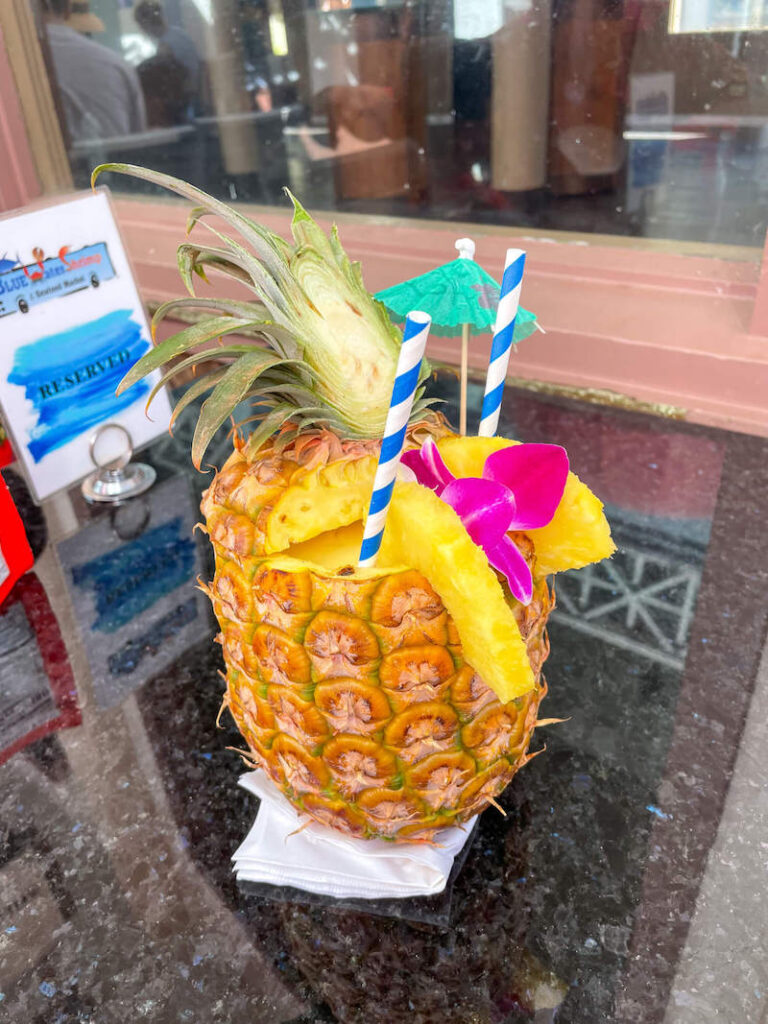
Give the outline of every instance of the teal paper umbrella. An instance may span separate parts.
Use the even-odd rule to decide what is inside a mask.
[[[459,252],[459,257],[424,274],[379,292],[375,297],[385,305],[392,319],[397,322],[404,321],[408,313],[416,309],[424,311],[432,317],[432,333],[445,337],[462,336],[461,371],[460,433],[466,435],[466,402],[468,347],[470,335],[487,333],[493,330],[501,287],[474,259],[475,244],[471,239],[461,238],[454,243]],[[515,344],[529,336],[537,327],[535,314],[519,307],[515,323],[514,338]]]

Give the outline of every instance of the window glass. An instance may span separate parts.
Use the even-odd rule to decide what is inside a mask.
[[[107,159],[137,162],[191,180],[215,196],[274,205],[286,184],[311,208],[756,246],[764,244],[768,206],[768,32],[768,0],[561,0],[86,0],[37,0],[46,24],[47,48],[76,184],[86,186],[92,166]],[[141,183],[115,179],[113,188],[148,191]]]

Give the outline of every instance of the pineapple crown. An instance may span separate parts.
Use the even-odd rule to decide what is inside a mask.
[[[202,404],[192,443],[192,459],[198,469],[212,436],[242,402],[248,400],[259,410],[236,425],[256,424],[246,442],[245,457],[253,457],[275,431],[287,428],[296,435],[310,426],[321,426],[351,440],[382,437],[400,348],[400,333],[383,306],[365,290],[359,263],[350,260],[341,244],[335,224],[328,236],[286,187],[285,191],[293,205],[292,244],[232,207],[177,178],[134,165],[108,163],[93,170],[92,185],[104,170],[129,174],[165,188],[195,203],[187,220],[187,240],[177,248],[177,265],[189,295],[163,303],[152,318],[153,339],[160,321],[183,308],[201,313],[200,319],[161,342],[139,359],[120,382],[118,394],[162,366],[165,371],[150,393],[147,407],[161,388],[183,369],[208,364],[175,404],[171,420],[171,430],[179,414],[198,397],[210,392]],[[194,287],[200,280],[209,285],[208,272],[217,272],[240,283],[254,298],[247,300],[198,296]],[[421,421],[430,402],[422,395],[429,368],[423,362],[410,421]],[[188,238],[198,224],[209,231],[215,242],[209,246]],[[216,215],[240,237],[231,237],[203,218]],[[253,340],[225,338],[247,331]]]

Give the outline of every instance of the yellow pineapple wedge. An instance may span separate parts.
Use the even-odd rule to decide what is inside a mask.
[[[563,497],[553,519],[547,526],[530,531],[530,537],[534,542],[537,554],[537,571],[539,575],[548,575],[567,570],[579,568],[611,556],[615,550],[601,501],[570,471]],[[449,469],[456,477],[480,477],[487,457],[495,452],[519,443],[510,439],[481,437],[463,438],[447,437],[438,441],[438,448]]]
[[[378,565],[361,571],[356,565],[395,369],[400,337],[383,309],[364,289],[359,267],[348,260],[335,230],[328,238],[294,198],[293,245],[184,182],[142,168],[106,165],[165,186],[194,202],[190,230],[214,213],[239,235],[238,241],[214,228],[215,247],[188,241],[179,248],[179,266],[191,296],[166,303],[156,314],[152,326],[181,306],[205,312],[201,320],[155,346],[126,374],[121,391],[162,365],[168,381],[181,366],[204,365],[174,410],[174,417],[206,391],[191,449],[197,467],[211,438],[243,399],[258,403],[257,426],[245,441],[236,430],[233,451],[203,496],[202,511],[215,555],[215,576],[207,588],[218,620],[226,674],[225,702],[246,741],[244,759],[265,772],[301,813],[355,837],[428,842],[441,827],[466,821],[492,803],[525,761],[546,686],[541,669],[549,651],[545,625],[553,602],[546,575],[605,557],[614,550],[600,501],[573,475],[549,526],[512,537],[534,575],[533,600],[526,606],[516,601],[453,510],[423,485],[405,482],[396,484]],[[415,448],[432,436],[455,476],[480,476],[486,457],[509,440],[455,437],[423,397],[424,366],[406,444]],[[256,295],[250,302],[196,296],[194,281],[209,272],[228,274]],[[230,339],[244,329],[259,333],[258,343]]]

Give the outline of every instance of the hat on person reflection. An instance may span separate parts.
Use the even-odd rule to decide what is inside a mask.
[[[66,21],[67,25],[76,31],[84,34],[101,33],[105,32],[105,25],[101,18],[90,10],[89,0],[71,0],[69,16]]]

